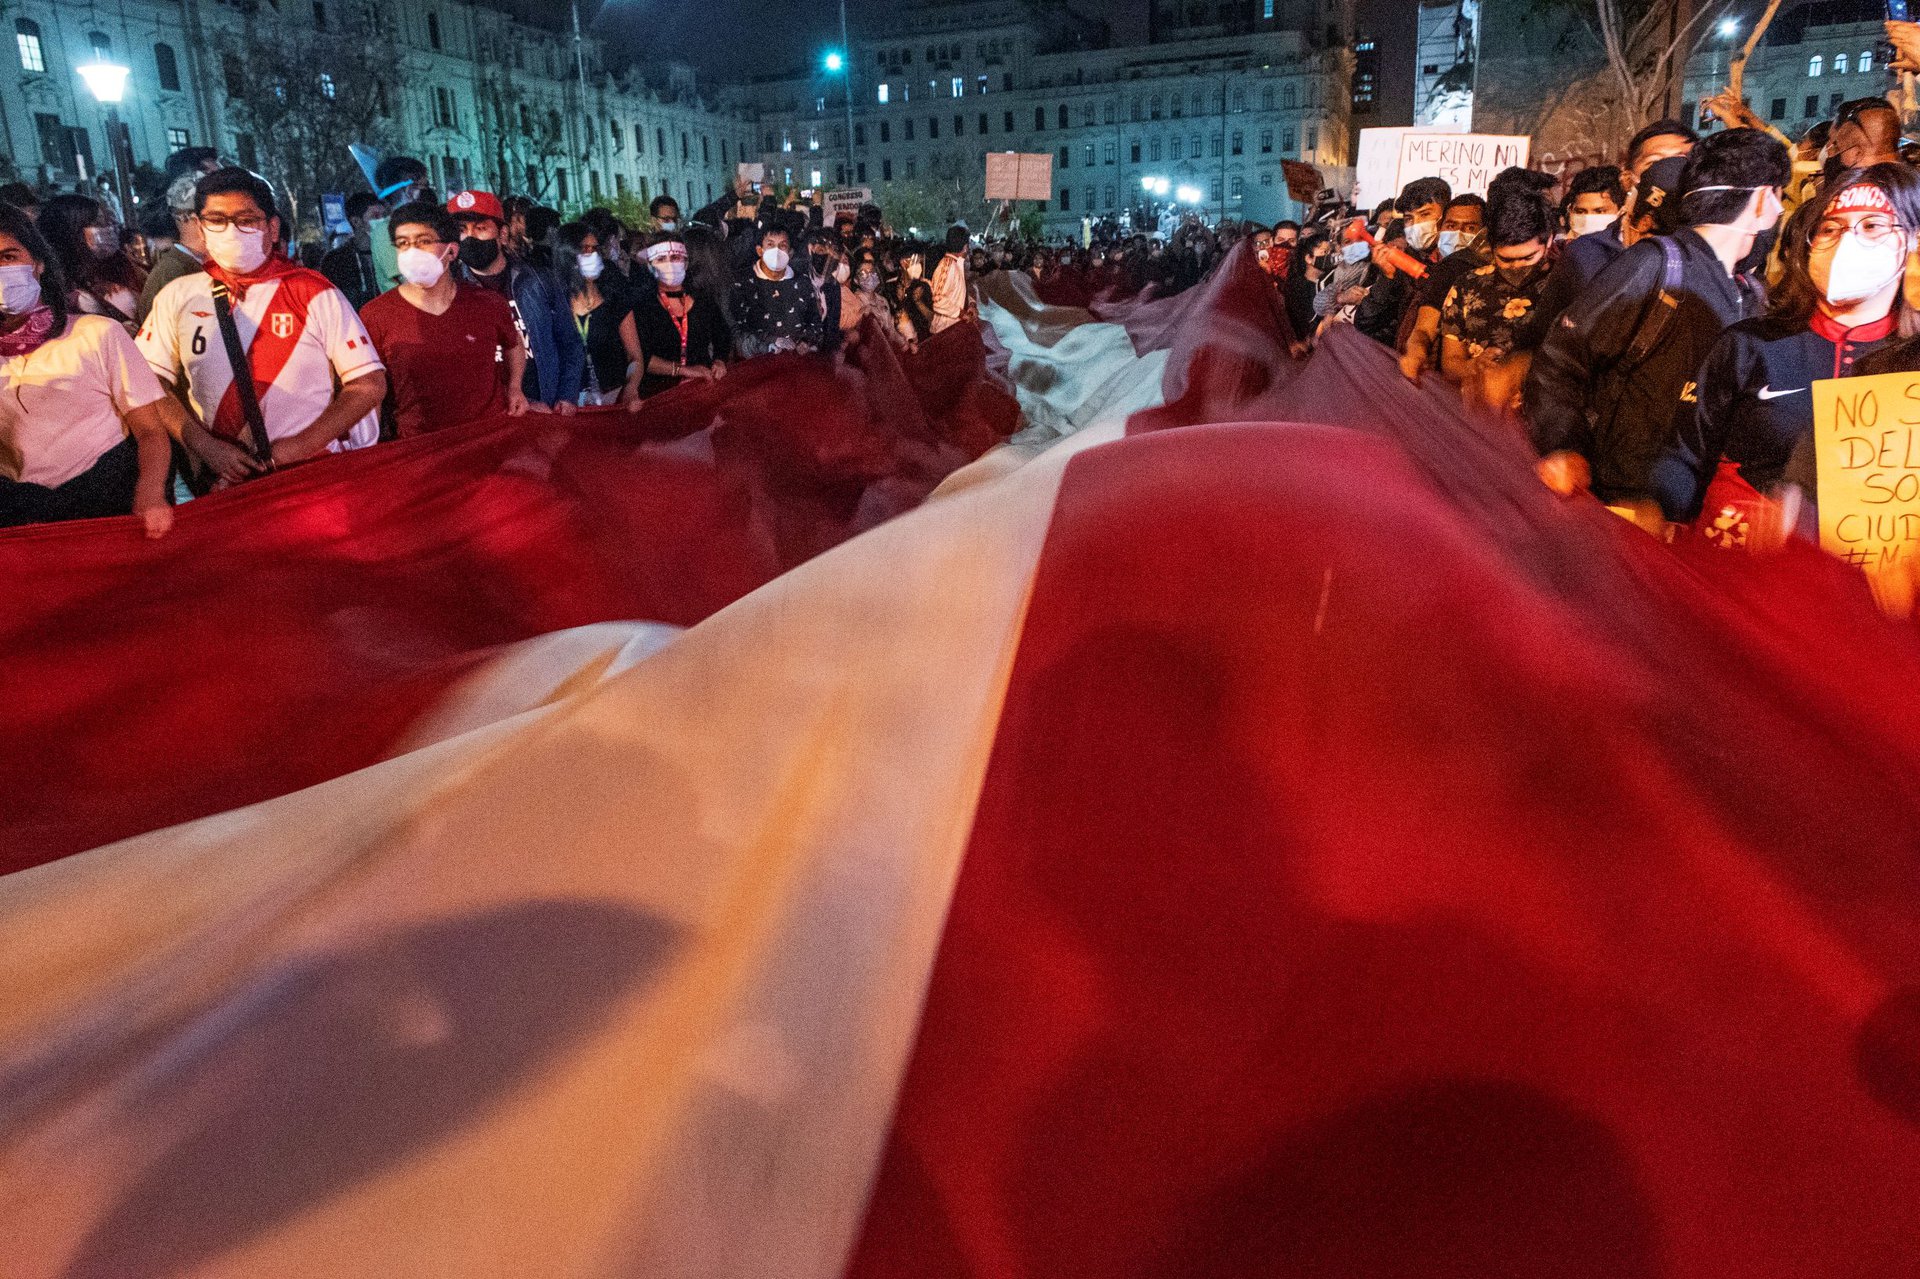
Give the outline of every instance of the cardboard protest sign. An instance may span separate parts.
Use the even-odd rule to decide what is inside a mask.
[[[1052,153],[989,152],[986,156],[986,198],[990,200],[1019,200],[1048,201],[1053,199],[1051,181]]]
[[[1820,538],[1823,549],[1877,575],[1895,567],[1910,568],[1920,540],[1920,372],[1813,381],[1812,385]]]
[[[831,226],[840,212],[844,211],[850,214],[856,214],[860,205],[873,203],[873,194],[868,186],[830,189],[822,192],[821,199],[824,221]]]
[[[1292,160],[1281,160],[1281,168],[1289,195],[1295,202],[1310,203],[1324,184],[1317,168],[1304,162]]]
[[[1400,136],[1395,192],[1417,178],[1436,177],[1446,180],[1455,195],[1467,192],[1484,195],[1491,180],[1507,167],[1528,165],[1531,138],[1521,135],[1456,134],[1410,132]]]
[[[764,183],[765,177],[765,164],[760,162],[741,162],[736,165],[737,178],[756,184]]]

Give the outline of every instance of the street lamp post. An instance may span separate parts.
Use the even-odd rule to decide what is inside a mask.
[[[851,185],[855,180],[854,141],[851,72],[848,56],[840,51],[829,51],[823,60],[824,69],[830,74],[842,75],[845,101],[845,118],[846,168],[844,185]]]
[[[130,68],[97,58],[93,63],[80,66],[78,72],[96,100],[105,109],[108,145],[112,160],[114,185],[120,203],[122,220],[133,223],[132,194],[121,146],[121,128],[116,106],[124,99]]]

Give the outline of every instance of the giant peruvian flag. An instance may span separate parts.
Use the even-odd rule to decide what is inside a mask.
[[[1341,329],[1302,367],[1286,362],[1266,282],[1238,257],[1207,287],[1176,298],[1068,311],[999,280],[982,300],[992,363],[1018,391],[1026,425],[1014,441],[955,471],[1005,430],[968,329],[942,353],[943,389],[910,401],[871,369],[776,362],[627,422],[486,424],[323,462],[192,506],[153,549],[117,522],[0,537],[7,590],[0,780],[12,874],[0,879],[0,1274],[75,1279],[274,1275],[966,1277],[1894,1276],[1913,1273],[1920,1122],[1920,641],[1876,612],[1859,577],[1808,549],[1764,560],[1662,546],[1593,505],[1563,505],[1532,478],[1524,443]]]

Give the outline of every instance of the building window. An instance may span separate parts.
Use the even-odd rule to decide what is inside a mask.
[[[1823,66],[1823,56],[1815,54],[1810,58],[1807,73],[1810,78],[1816,78],[1822,76]]]
[[[1238,113],[1246,111],[1246,98],[1244,90],[1237,89],[1232,92],[1231,107],[1232,111]]]
[[[680,135],[680,156],[683,163],[687,162],[690,158],[689,135],[683,130]]]
[[[783,153],[791,153],[793,148],[790,134],[783,133],[781,138],[779,150]],[[664,152],[664,137],[660,138],[663,154]]]
[[[951,96],[955,98],[960,98],[964,96],[964,77],[958,76],[951,77]]]
[[[1834,55],[1832,69],[1834,74],[1847,74],[1849,69],[1849,55],[1844,52]]]
[[[427,28],[430,47],[435,50],[441,50],[443,46],[440,24],[437,13],[429,11],[427,15]]]
[[[1058,155],[1058,166],[1062,169],[1070,168],[1070,148],[1064,145],[1059,148]]]
[[[1263,86],[1261,98],[1262,110],[1270,111],[1274,109],[1275,103],[1275,95],[1273,85]]]
[[[1103,106],[1102,122],[1109,125],[1116,123],[1116,112],[1115,105],[1112,101],[1108,101]]]
[[[1034,109],[1034,131],[1044,131],[1046,126],[1045,121],[1045,111],[1043,106],[1036,106]]]
[[[1003,91],[1012,91],[1014,84],[1012,72],[1007,72],[1003,74]]]
[[[1057,110],[1057,123],[1059,128],[1068,128],[1070,120],[1068,106],[1063,103],[1058,105]]]
[[[893,164],[891,159],[882,159],[882,181],[892,181],[893,177]]]
[[[1262,130],[1260,137],[1261,154],[1271,154],[1273,150],[1274,135],[1272,129]]]
[[[329,73],[322,72],[319,77],[319,86],[324,98],[333,99],[336,95],[336,88],[334,80]]]
[[[977,75],[977,93],[984,96],[988,91],[988,76],[984,74]]]
[[[1297,107],[1297,91],[1295,85],[1289,84],[1282,88],[1282,106],[1286,109],[1293,109]]]
[[[46,68],[39,25],[30,19],[22,18],[16,21],[16,38],[19,57],[23,70],[30,72],[44,72]]]
[[[903,122],[903,135],[905,141],[913,141],[915,137],[914,126],[914,120],[908,119]]]
[[[327,27],[327,19],[324,4],[319,0],[314,0],[312,7],[314,27],[318,30],[324,31]]]
[[[816,168],[811,170],[809,186],[813,188],[818,188],[822,186],[822,171]]]
[[[1242,177],[1235,176],[1231,179],[1230,190],[1230,198],[1236,201],[1243,199],[1244,185]]]
[[[712,160],[710,145],[710,140],[708,136],[702,134],[701,141],[702,160],[703,164],[711,164]]]
[[[1083,193],[1084,199],[1084,208],[1090,213],[1096,209],[1096,189],[1090,186],[1084,189]]]
[[[887,143],[891,141],[890,134],[890,123],[886,121],[882,121],[879,125],[879,140],[883,143]]]
[[[1810,118],[1819,114],[1819,99],[1817,94],[1808,94],[1805,99],[1803,115]]]
[[[1093,143],[1086,143],[1083,148],[1083,162],[1086,167],[1092,167],[1095,162],[1095,149]]]
[[[1263,20],[1272,21],[1275,15],[1275,0],[1263,0],[1263,9],[1262,14]]]
[[[866,136],[864,122],[854,124],[854,141],[856,146],[866,146]]]
[[[907,180],[914,180],[917,175],[917,159],[909,157],[905,163],[905,176]]]
[[[1005,132],[1013,132],[1015,127],[1014,118],[1014,113],[1011,111],[1005,111],[1004,116],[1003,127]]]
[[[434,120],[436,127],[455,128],[455,120],[452,96],[445,87],[434,87]]]
[[[1306,129],[1306,150],[1309,155],[1317,154],[1319,143],[1319,133],[1317,124],[1309,124]]]
[[[988,113],[983,111],[979,113],[977,122],[979,135],[985,136],[989,131],[989,118]]]
[[[1110,141],[1104,144],[1103,153],[1103,163],[1110,165],[1114,164],[1116,160],[1117,144]]]
[[[953,118],[953,133],[955,137],[963,136],[964,132],[964,117],[961,113],[956,113]]]
[[[1171,96],[1170,109],[1170,117],[1174,119],[1182,118],[1184,111],[1184,100],[1181,94],[1176,93]]]
[[[1873,67],[1873,49],[1863,49],[1860,54],[1857,63],[1857,71],[1864,74],[1871,71]]]
[[[1182,158],[1183,145],[1181,137],[1175,136],[1169,140],[1169,160],[1177,161]]]
[[[1844,93],[1836,92],[1830,95],[1829,102],[1827,110],[1830,115],[1837,112],[1844,98]]]
[[[88,34],[88,42],[96,59],[103,61],[109,61],[112,57],[112,49],[111,42],[104,32],[95,31]]]
[[[1151,161],[1157,162],[1162,159],[1162,140],[1157,137],[1150,140],[1149,155]]]
[[[822,113],[826,110],[826,99],[823,95],[816,98],[816,105],[815,109],[817,114]]]
[[[154,48],[154,52],[157,80],[162,90],[175,92],[180,91],[181,85],[176,54],[171,45],[164,43],[157,43]]]
[[[1214,134],[1211,138],[1211,156],[1214,158],[1221,158],[1223,149],[1223,137],[1219,134]]]
[[[1063,186],[1060,190],[1059,200],[1059,204],[1062,211],[1071,211],[1071,189]]]
[[[937,117],[930,116],[928,119],[928,135],[930,139],[937,139],[939,136],[939,121]]]
[[[1222,198],[1222,186],[1221,179],[1217,176],[1212,179],[1210,186],[1210,199],[1216,203],[1220,202]]]
[[[876,91],[878,103],[883,105],[888,103],[889,99],[889,84],[882,82],[877,85]]]
[[[1234,156],[1241,156],[1244,152],[1244,136],[1242,132],[1236,131],[1231,136],[1231,143],[1230,154]]]
[[[867,180],[867,163],[863,161],[858,163],[855,181],[864,184]]]
[[[1296,147],[1297,134],[1294,128],[1290,127],[1284,130],[1282,140],[1282,149],[1284,153],[1290,154],[1294,152]]]
[[[668,155],[668,151],[665,132],[663,127],[656,127],[656,152],[665,160]],[[783,133],[781,151],[792,151],[790,138]],[[558,126],[556,125],[553,132],[558,132]]]
[[[1130,145],[1130,156],[1129,163],[1134,164],[1140,164],[1142,157],[1142,143],[1138,140],[1133,140]]]
[[[1784,119],[1786,112],[1786,98],[1773,98],[1770,105],[1769,120],[1774,121],[1780,121]]]

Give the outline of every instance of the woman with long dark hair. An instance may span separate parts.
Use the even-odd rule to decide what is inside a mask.
[[[85,195],[65,194],[52,197],[41,206],[38,225],[66,277],[69,303],[77,313],[103,315],[132,329],[146,273],[132,260],[121,229],[104,203]]]
[[[687,380],[713,380],[725,375],[731,351],[731,334],[719,303],[712,294],[697,286],[689,272],[690,258],[687,243],[678,231],[656,231],[649,239],[643,258],[653,287],[639,289],[634,302],[634,319],[646,358],[642,395],[649,395]]]
[[[160,537],[171,527],[173,512],[166,498],[172,445],[167,423],[172,404],[126,330],[106,317],[73,313],[61,264],[30,218],[12,206],[0,204],[0,527],[134,513],[140,516],[148,537]]]
[[[644,361],[632,311],[624,288],[601,287],[607,269],[600,236],[585,223],[576,221],[560,227],[554,272],[563,292],[571,299],[572,317],[586,350],[585,382],[580,401],[584,407],[637,402]]]
[[[1700,513],[1709,487],[1723,468],[1737,470],[1739,480],[1766,495],[1790,486],[1799,489],[1809,512],[1816,495],[1811,382],[1888,369],[1883,360],[1867,361],[1896,340],[1920,334],[1920,315],[1902,292],[1908,260],[1920,243],[1920,176],[1905,165],[1885,163],[1843,172],[1793,214],[1781,236],[1782,283],[1772,296],[1769,315],[1731,325],[1712,348],[1699,374],[1695,422],[1655,465],[1655,492],[1668,519],[1690,522]]]

